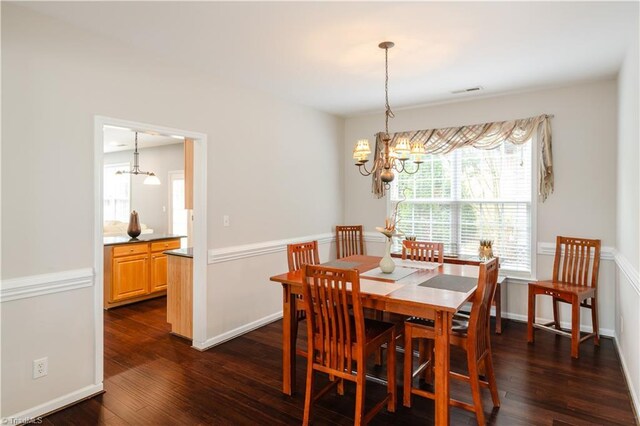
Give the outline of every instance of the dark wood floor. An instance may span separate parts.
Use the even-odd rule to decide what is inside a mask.
[[[281,322],[276,322],[204,352],[191,349],[189,342],[169,334],[166,320],[165,297],[105,312],[105,393],[46,417],[43,423],[49,425],[158,425],[201,424],[230,425],[257,424],[261,425],[300,424],[303,414],[305,361],[298,357],[298,394],[291,398],[281,394]],[[602,339],[601,347],[596,349],[590,341],[581,345],[580,360],[571,360],[569,339],[538,331],[536,345],[526,344],[526,326],[520,323],[506,322],[503,335],[491,337],[502,407],[492,413],[489,393],[483,397],[490,424],[511,425],[542,425],[635,424],[628,391],[612,339]],[[327,395],[317,404],[315,424],[351,424],[354,407],[354,389],[348,385],[345,396]],[[417,397],[411,410],[400,406],[395,414],[383,412],[374,418],[373,424],[433,425],[433,403]],[[452,407],[452,425],[476,424],[473,414]],[[384,387],[375,383],[367,383],[367,401],[372,403],[385,392]],[[470,391],[462,384],[453,384],[453,396],[470,400]],[[454,352],[452,366],[464,366],[463,353]]]

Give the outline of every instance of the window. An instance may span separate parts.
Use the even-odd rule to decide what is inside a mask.
[[[104,204],[103,208],[104,220],[119,221],[128,223],[130,211],[130,191],[131,185],[130,178],[130,174],[115,175],[118,170],[130,170],[130,163],[120,163],[118,164],[110,164],[104,166],[104,188],[103,192]]]
[[[448,154],[428,156],[415,175],[399,174],[392,183],[390,191],[390,209],[405,195],[407,199],[398,207],[398,228],[408,235],[415,235],[418,240],[444,242],[446,255],[478,256],[479,239],[492,239],[494,255],[500,257],[502,269],[530,274],[532,269],[532,140],[525,144],[517,146],[510,143],[504,143],[492,150],[482,150],[471,147],[458,149]],[[396,242],[399,250],[401,242]]]

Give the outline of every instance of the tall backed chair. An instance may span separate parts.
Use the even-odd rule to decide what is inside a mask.
[[[348,225],[344,226],[336,225],[336,246],[337,250],[336,253],[337,259],[353,255],[364,255],[364,246],[363,225]]]
[[[308,241],[299,243],[289,244],[287,247],[287,256],[289,273],[302,269],[306,264],[319,265],[318,241]],[[297,339],[298,323],[306,318],[306,311],[302,300],[302,296],[298,295],[296,299],[296,318],[297,320],[294,326],[294,335]],[[296,349],[296,352],[301,355],[306,356],[306,351]]]
[[[481,387],[489,388],[494,407],[500,406],[491,353],[489,324],[491,303],[496,289],[498,273],[498,260],[495,258],[479,265],[480,269],[477,288],[472,300],[473,304],[468,322],[454,321],[454,325],[450,332],[450,343],[466,350],[469,376],[465,376],[459,373],[451,372],[449,377],[461,380],[470,384],[472,392],[473,405],[452,398],[450,404],[476,413],[478,425],[485,425],[485,419],[480,391]],[[403,402],[406,407],[411,407],[411,398],[413,394],[435,400],[435,393],[412,387],[413,377],[418,374],[424,368],[433,368],[433,352],[420,357],[428,359],[427,365],[420,365],[418,369],[414,374],[413,367],[413,352],[412,339],[416,338],[423,339],[435,340],[436,332],[433,321],[416,318],[405,321],[405,339],[404,384]],[[488,380],[479,379],[482,371]]]
[[[601,245],[601,240],[557,236],[557,238],[552,280],[529,283],[528,302],[528,343],[534,343],[534,328],[544,329],[571,338],[571,355],[574,359],[579,357],[579,344],[589,338],[594,336],[594,344],[599,347],[599,335],[597,311],[597,287]],[[544,324],[535,323],[535,308],[537,295],[547,295],[552,297],[554,321]],[[558,302],[572,304],[572,313],[571,332],[561,329],[558,307]],[[580,307],[591,309],[593,332],[580,337]]]
[[[402,259],[443,263],[444,256],[443,253],[445,244],[441,243],[403,240],[402,253]]]
[[[354,425],[367,424],[386,402],[388,411],[395,412],[396,398],[395,367],[395,351],[388,351],[387,368],[387,395],[366,414],[364,409],[365,389],[366,359],[385,342],[390,347],[395,341],[395,329],[393,324],[373,320],[365,319],[361,303],[359,273],[355,270],[338,269],[306,264],[304,268],[303,296],[306,303],[308,339],[307,368],[305,405],[303,424],[308,425],[311,418],[313,402],[337,385],[340,392],[344,379],[356,383],[356,401]],[[316,393],[314,389],[314,375],[315,371],[327,374],[334,380]],[[355,373],[353,367],[355,363]]]

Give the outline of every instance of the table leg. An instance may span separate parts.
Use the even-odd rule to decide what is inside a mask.
[[[449,404],[450,394],[449,383],[450,361],[450,331],[452,323],[452,314],[445,311],[437,311],[435,321],[436,336],[435,343],[435,424],[440,426],[445,425],[449,425]]]
[[[296,313],[295,297],[291,292],[291,288],[288,284],[283,284],[283,338],[282,342],[283,352],[282,364],[283,370],[283,393],[289,395],[294,394],[296,380],[295,376],[296,368],[296,356],[295,352],[296,346],[296,335],[294,329],[297,320]]]

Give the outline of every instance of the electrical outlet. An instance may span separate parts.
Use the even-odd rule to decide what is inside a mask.
[[[48,359],[49,358],[45,357],[43,358],[37,359],[33,361],[33,379],[36,379],[47,375],[48,373]]]
[[[223,218],[223,226],[226,227],[230,226],[229,216],[228,215],[224,215]]]

